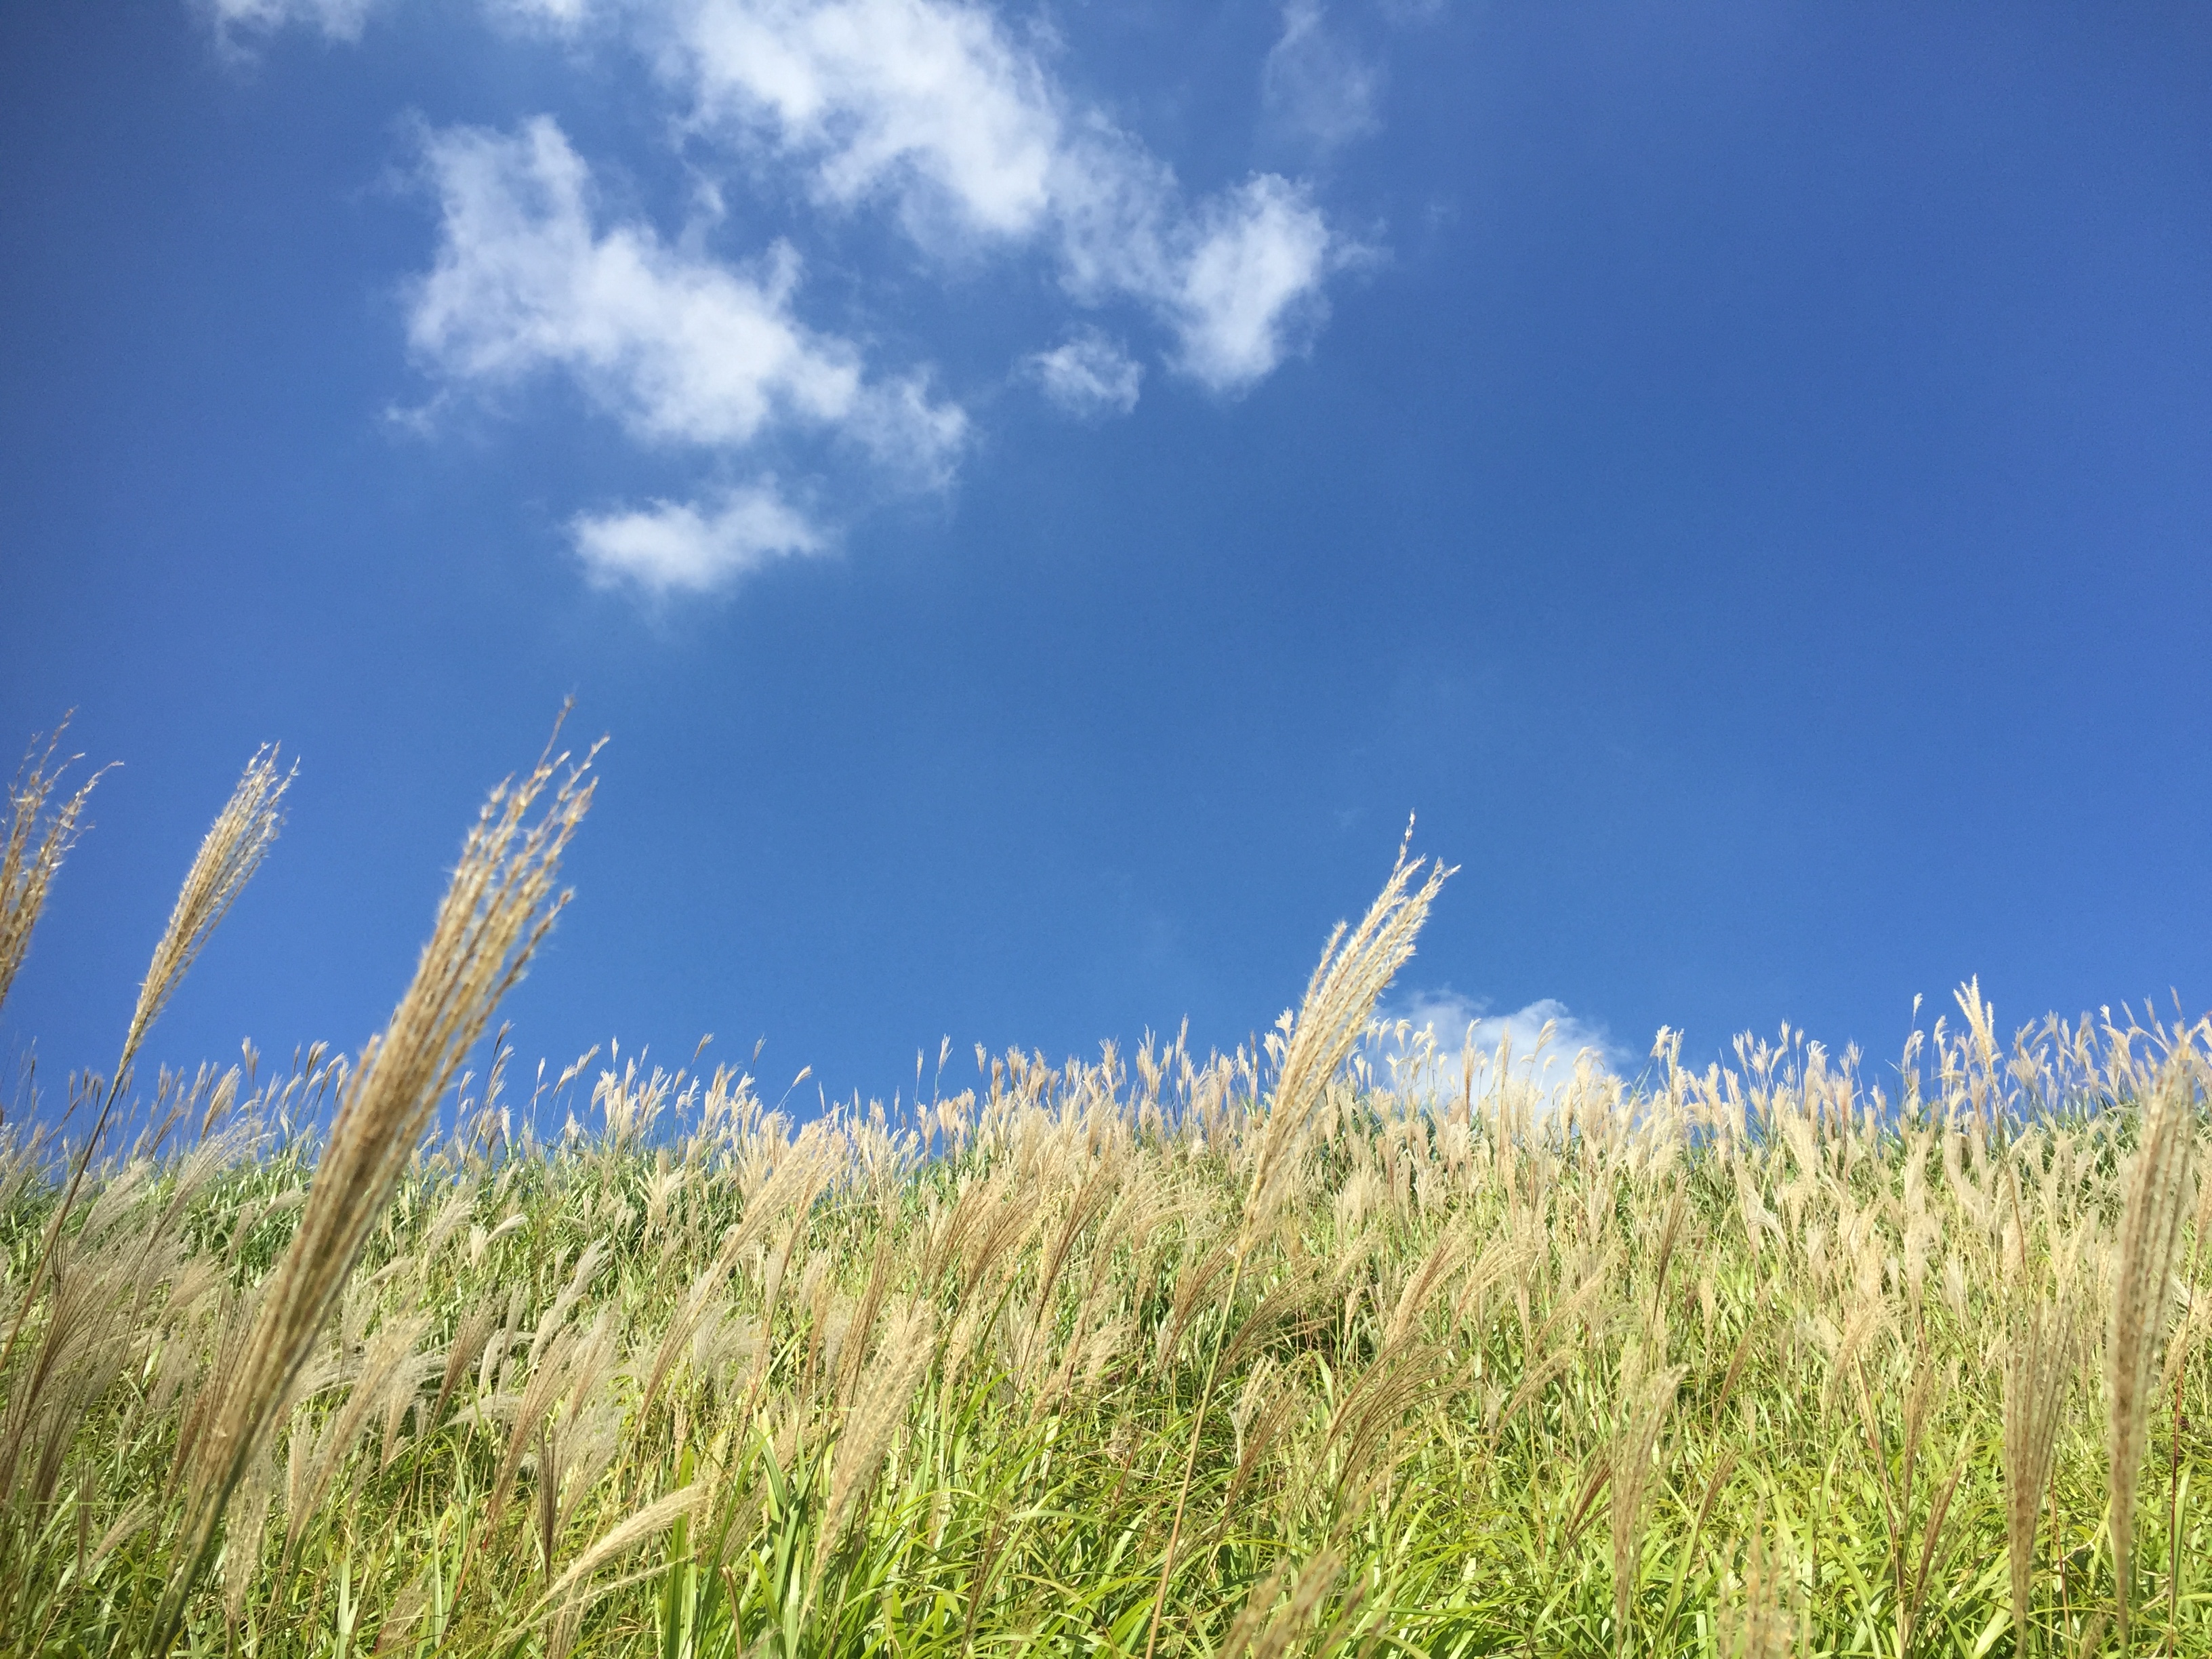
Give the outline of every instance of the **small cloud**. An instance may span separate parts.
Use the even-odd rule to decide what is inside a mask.
[[[592,0],[486,0],[486,9],[495,16],[530,32],[541,32],[562,37],[578,34],[592,19],[598,8]]]
[[[377,5],[379,0],[200,0],[200,8],[212,23],[219,40],[232,45],[240,33],[270,33],[289,26],[304,26],[316,29],[329,40],[349,41],[359,39],[369,12]]]
[[[1444,990],[1409,993],[1377,1014],[1364,1049],[1368,1065],[1392,1086],[1413,1094],[1456,1094],[1465,1086],[1464,1068],[1469,1050],[1476,1059],[1478,1091],[1503,1049],[1508,1055],[1512,1077],[1547,1093],[1571,1081],[1578,1060],[1586,1053],[1601,1067],[1616,1069],[1626,1059],[1601,1022],[1577,1017],[1556,999],[1541,999],[1507,1013],[1492,1013],[1488,1001]]]
[[[1285,355],[1303,346],[1302,333],[1327,315],[1320,285],[1334,263],[1333,235],[1301,188],[1275,174],[1260,175],[1231,195],[1212,204],[1195,248],[1177,277],[1173,301],[1181,343],[1180,368],[1213,391],[1239,392],[1270,374]]]
[[[1272,120],[1289,136],[1325,154],[1376,131],[1382,76],[1379,67],[1361,58],[1344,39],[1327,25],[1320,0],[1288,0],[1283,9],[1283,32],[1262,66],[1262,103]]]
[[[869,456],[890,482],[912,490],[938,490],[950,487],[970,427],[966,412],[957,404],[931,401],[928,374],[920,372],[867,387],[843,422],[843,429]]]
[[[1097,331],[1086,328],[1052,350],[1035,354],[1023,360],[1023,368],[1054,404],[1077,418],[1090,419],[1131,413],[1139,401],[1143,369],[1121,346]]]
[[[653,592],[703,592],[721,586],[782,557],[821,552],[825,539],[804,515],[781,497],[772,479],[730,492],[709,512],[692,504],[656,500],[645,508],[580,515],[569,523],[576,550],[594,582],[605,586],[629,581]]]

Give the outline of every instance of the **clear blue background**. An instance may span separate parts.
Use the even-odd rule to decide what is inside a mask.
[[[1233,1043],[1295,1000],[1329,923],[1364,905],[1414,811],[1419,847],[1460,865],[1405,982],[1515,1006],[1555,997],[1637,1056],[1665,1022],[1700,1056],[1783,1020],[1893,1055],[1913,998],[1978,973],[2003,1024],[2176,988],[2192,1013],[2212,998],[2212,33],[2197,8],[1595,3],[1449,5],[1424,22],[1330,13],[1388,70],[1378,131],[1312,173],[1322,203],[1385,256],[1336,280],[1312,350],[1233,401],[1153,374],[1128,419],[1076,424],[1002,387],[1007,317],[1048,311],[1035,272],[919,273],[879,224],[853,221],[813,269],[870,282],[972,414],[979,438],[951,492],[872,512],[833,559],[789,562],[723,597],[646,605],[583,580],[560,533],[581,494],[669,487],[605,422],[557,391],[415,436],[385,418],[427,394],[404,349],[403,283],[429,261],[434,216],[405,177],[410,119],[501,125],[556,106],[580,149],[622,158],[648,208],[679,188],[642,78],[426,5],[374,20],[357,45],[283,32],[236,60],[181,6],[13,5],[0,18],[0,738],[14,746],[75,706],[71,747],[116,760],[0,1022],[0,1048],[58,1073],[109,1062],[179,876],[241,763],[265,739],[302,760],[284,839],[156,1030],[150,1060],[365,1039],[404,985],[460,836],[486,786],[534,755],[562,696],[577,695],[576,736],[611,732],[599,802],[568,866],[579,897],[511,1010],[522,1054],[562,1060],[610,1035],[681,1062],[703,1031],[738,1060],[762,1035],[771,1096],[804,1063],[833,1094],[890,1095],[939,1036],[1066,1054],[1189,1018],[1199,1043]],[[1061,73],[1203,188],[1273,164],[1257,79],[1279,14],[1241,4],[1060,9]]]

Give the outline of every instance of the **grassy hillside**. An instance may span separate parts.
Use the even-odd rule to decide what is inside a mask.
[[[18,1137],[1,1187],[0,1641],[9,1651],[288,1654],[1911,1654],[2212,1650],[2204,1515],[2208,1207],[2191,1169],[2208,1034],[2112,1018],[1999,1040],[1978,993],[1908,1049],[1888,1097],[1802,1037],[1739,1048],[1734,1068],[1686,1073],[1667,1038],[1634,1082],[1589,1062],[1540,1090],[1524,1058],[1374,1045],[1375,998],[1408,952],[1438,878],[1403,863],[1362,926],[1332,942],[1304,1003],[1256,1053],[1200,1060],[1176,1043],[1058,1066],[1017,1053],[945,1066],[923,1100],[793,1123],[728,1069],[707,1078],[586,1062],[527,1086],[458,1072],[556,904],[550,877],[589,790],[546,767],[493,802],[392,1025],[362,1057],[158,1079],[143,1099],[94,1079],[78,1115],[100,1152]],[[274,825],[273,769],[204,848],[194,879],[244,881]],[[179,902],[179,963],[208,908]]]

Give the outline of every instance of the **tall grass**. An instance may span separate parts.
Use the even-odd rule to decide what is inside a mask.
[[[82,814],[98,780],[97,773],[70,795],[55,801],[61,775],[77,757],[54,758],[68,722],[65,717],[40,748],[36,738],[8,789],[9,815],[4,838],[0,838],[0,1004],[3,1004],[26,957],[32,935],[59,868],[84,826]]]
[[[24,1333],[0,1375],[0,1646],[11,1652],[288,1655],[1417,1654],[2212,1652],[2212,1574],[2194,1492],[2205,1462],[2201,1262],[2212,1228],[2194,1157],[2210,1030],[2112,1012],[2000,1037],[1975,986],[1883,1076],[1790,1032],[1694,1071],[1669,1032],[1632,1079],[1584,1054],[1553,1084],[1524,1054],[1437,1052],[1424,1036],[1377,1036],[1371,1013],[1443,879],[1403,858],[1365,921],[1331,939],[1304,1001],[1257,1050],[1200,1057],[1179,1039],[1079,1061],[977,1052],[973,1082],[793,1121],[733,1067],[702,1074],[592,1056],[522,1087],[496,1038],[481,1079],[460,1069],[558,905],[556,862],[589,798],[547,763],[488,809],[391,1025],[359,1058],[161,1076],[131,1118],[188,1133],[98,1147],[75,1206],[58,1149],[15,1141],[0,1179],[1,1311]]]

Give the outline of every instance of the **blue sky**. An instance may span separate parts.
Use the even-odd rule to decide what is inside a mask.
[[[2211,998],[2212,568],[2212,28],[2193,8],[1593,3],[981,4],[979,0],[222,0],[205,5],[15,5],[0,18],[0,731],[18,744],[74,706],[73,747],[115,761],[0,1024],[47,1074],[110,1060],[176,880],[240,766],[265,740],[301,759],[285,837],[157,1029],[149,1059],[362,1042],[403,986],[465,822],[574,692],[578,736],[611,732],[599,803],[568,864],[578,900],[510,1011],[521,1053],[562,1060],[609,1036],[679,1061],[710,1031],[722,1056],[887,1097],[938,1039],[1080,1054],[1188,1018],[1200,1044],[1231,1044],[1295,1000],[1329,924],[1364,905],[1414,811],[1419,848],[1458,863],[1398,1004],[1505,1016],[1548,1001],[1631,1058],[1666,1023],[1700,1056],[1783,1022],[1894,1055],[1912,1006],[1978,974],[2004,1024],[2174,990],[2192,1012]]]

